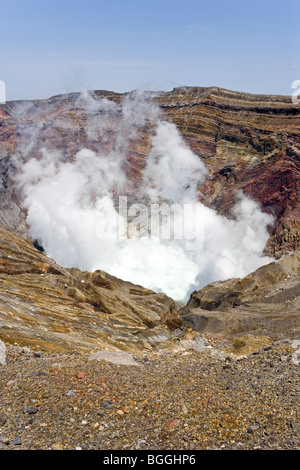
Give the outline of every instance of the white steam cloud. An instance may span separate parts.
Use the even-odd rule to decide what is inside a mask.
[[[96,152],[89,149],[80,150],[73,161],[67,161],[64,154],[60,151],[41,148],[38,158],[29,158],[31,146],[21,148],[23,159],[16,179],[22,189],[31,239],[38,239],[48,255],[65,267],[76,267],[89,271],[100,269],[125,280],[168,294],[176,300],[186,301],[191,291],[214,281],[243,276],[271,260],[261,255],[269,236],[267,227],[272,221],[271,216],[261,212],[257,204],[243,195],[238,195],[234,220],[223,217],[198,202],[197,187],[209,173],[204,164],[188,147],[174,124],[162,120],[156,107],[149,105],[140,92],[126,98],[121,106],[107,99],[98,100],[87,94],[81,96],[78,103],[88,116],[86,132],[91,140],[101,133],[101,141],[107,145]],[[143,203],[126,207],[126,187],[127,181],[124,166],[130,142],[144,125],[150,125],[153,130],[152,144],[143,173],[143,180],[135,197]],[[167,210],[163,217],[157,219],[149,207],[161,209],[163,203]],[[162,237],[158,227],[158,219],[164,228],[171,228],[170,237]],[[183,218],[182,207],[188,208]]]

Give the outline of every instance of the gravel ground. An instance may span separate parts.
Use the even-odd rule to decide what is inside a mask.
[[[299,366],[292,342],[285,340],[261,348],[246,357],[235,359],[230,356],[220,356],[208,349],[202,352],[190,351],[184,353],[152,352],[134,357],[138,365],[120,365],[105,361],[88,360],[88,356],[76,353],[69,355],[48,354],[14,346],[8,346],[6,364],[0,366],[0,450],[9,450],[197,450],[216,449],[233,450],[273,449],[300,450]]]

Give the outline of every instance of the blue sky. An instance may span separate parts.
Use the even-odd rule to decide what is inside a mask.
[[[169,90],[177,86],[217,86],[245,92],[290,95],[292,82],[300,78],[300,55],[299,0],[115,0],[0,0],[0,79],[6,83],[7,100],[16,99],[46,98],[55,94],[86,89],[101,89],[123,92],[142,87],[153,90]]]

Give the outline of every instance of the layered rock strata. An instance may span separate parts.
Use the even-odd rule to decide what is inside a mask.
[[[177,330],[177,335],[184,336],[184,328],[176,310],[174,301],[162,293],[157,293],[111,276],[101,270],[93,273],[83,272],[77,269],[64,269],[38,250],[27,240],[11,229],[0,226],[0,339],[5,343],[15,344],[59,352],[79,350],[88,351],[99,349],[134,351],[149,349],[163,342],[179,341],[172,331]]]

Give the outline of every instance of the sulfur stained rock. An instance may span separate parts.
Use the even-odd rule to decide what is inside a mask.
[[[174,321],[182,325],[176,310],[174,300],[163,294],[154,292],[121,280],[101,271],[93,273],[82,272],[77,269],[64,269],[34,247],[30,241],[20,236],[16,231],[0,226],[0,338],[3,343],[17,344],[30,347],[61,352],[79,350],[91,351],[101,349],[132,351],[139,351],[152,344],[171,339],[173,333],[167,324]]]

